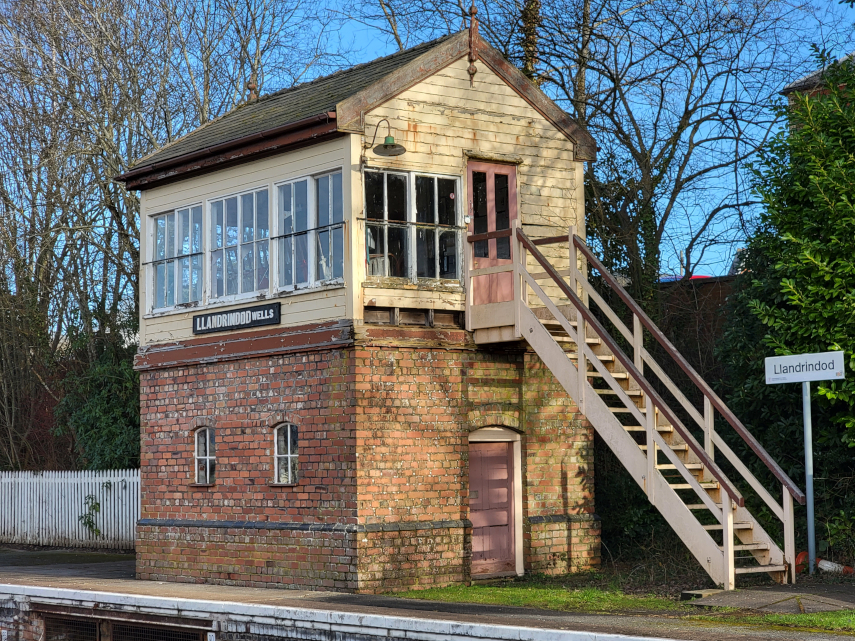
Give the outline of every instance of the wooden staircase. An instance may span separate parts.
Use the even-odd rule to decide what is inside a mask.
[[[479,344],[525,339],[577,404],[579,408],[714,581],[726,589],[735,588],[735,575],[765,572],[781,583],[795,582],[795,555],[793,525],[793,499],[804,505],[805,496],[660,331],[571,228],[567,236],[532,240],[518,227],[494,235],[513,235],[512,265],[470,271],[467,291],[472,292],[472,279],[482,274],[514,271],[514,300],[475,307],[467,302],[467,325]],[[716,413],[737,432],[782,485],[781,500],[776,500],[715,431]],[[767,533],[746,507],[742,494],[714,461],[722,456],[739,476],[740,485],[756,493],[783,526],[774,536]],[[645,348],[645,341],[657,341],[703,396],[703,408],[695,407]],[[631,330],[607,304],[587,280],[587,267],[595,269],[626,305],[633,319]],[[558,244],[567,248],[569,269],[558,270],[541,252],[539,246]],[[628,356],[590,308],[592,300],[633,354]],[[686,420],[703,437],[700,443],[682,421]],[[668,393],[670,404],[659,393]]]

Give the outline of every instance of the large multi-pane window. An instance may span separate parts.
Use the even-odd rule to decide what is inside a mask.
[[[342,279],[344,270],[344,245],[342,179],[341,171],[317,177],[290,182],[278,186],[279,262],[279,287],[284,288],[304,287]]]
[[[216,298],[267,290],[269,286],[270,257],[269,253],[270,231],[268,189],[255,191],[210,202],[211,238],[211,297]]]
[[[365,200],[367,267],[368,275],[405,278],[410,280],[425,279],[459,279],[459,265],[458,180],[453,178],[391,172],[365,171]]]
[[[203,275],[202,262],[202,206],[193,206],[154,217],[154,296],[153,307],[158,309],[202,300]]]

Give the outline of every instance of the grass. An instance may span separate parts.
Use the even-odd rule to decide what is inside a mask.
[[[668,616],[696,621],[707,621],[721,624],[761,626],[767,628],[855,632],[855,610],[848,610],[808,614],[764,614],[731,608],[712,608],[700,610],[686,602],[680,602],[673,592],[664,594],[658,590],[642,593],[640,585],[622,581],[627,577],[599,572],[589,572],[556,577],[536,576],[468,587],[455,586],[397,593],[395,597],[458,603],[469,603],[536,608],[571,612],[638,615],[648,614]],[[623,587],[629,588],[635,593],[627,593]]]
[[[688,607],[672,599],[651,595],[629,595],[618,589],[591,587],[568,588],[548,579],[531,579],[491,585],[475,585],[470,587],[456,586],[398,593],[398,597],[449,602],[461,602],[593,613],[636,612],[656,612],[684,610]]]

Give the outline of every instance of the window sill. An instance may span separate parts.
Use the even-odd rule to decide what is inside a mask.
[[[459,280],[431,279],[420,279],[415,283],[408,279],[404,278],[388,277],[368,276],[362,284],[363,288],[397,289],[439,291],[459,293],[463,293],[464,289]]]
[[[192,483],[191,482],[190,487],[198,488],[202,488],[215,487],[216,483]]]
[[[149,312],[142,317],[146,320],[156,318],[193,312],[202,312],[248,303],[267,301],[329,290],[340,289],[346,286],[343,279],[314,286],[295,289],[285,289],[272,293],[259,293],[226,299],[217,299],[206,304],[198,303],[189,304],[185,307],[177,307]]]
[[[276,483],[272,482],[267,484],[270,487],[298,487],[300,482],[296,483]]]

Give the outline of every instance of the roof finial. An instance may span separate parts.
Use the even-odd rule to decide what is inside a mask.
[[[477,9],[475,5],[475,0],[472,0],[471,6],[469,12],[470,19],[469,36],[469,54],[468,59],[470,64],[467,70],[470,77],[470,87],[474,86],[474,79],[477,69],[474,63],[477,59],[477,48],[478,30]]]
[[[255,69],[251,73],[250,78],[246,85],[249,92],[249,100],[254,100],[258,98],[257,91],[258,88],[257,83],[257,75]]]

